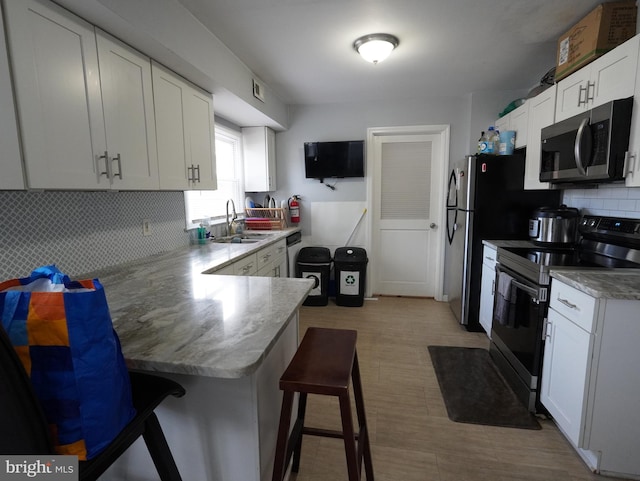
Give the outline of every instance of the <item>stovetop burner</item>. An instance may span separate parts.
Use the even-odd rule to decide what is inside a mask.
[[[619,218],[592,216],[584,216],[579,225],[580,241],[573,247],[544,247],[535,245],[530,247],[499,247],[498,252],[498,262],[504,266],[541,285],[548,285],[550,281],[549,274],[550,269],[573,268],[577,269],[588,268],[640,268],[640,220]]]
[[[506,250],[535,264],[543,266],[573,266],[580,265],[581,261],[577,250],[573,248],[543,248],[538,246],[530,248],[503,248]]]

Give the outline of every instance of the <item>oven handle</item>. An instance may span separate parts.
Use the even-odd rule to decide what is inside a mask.
[[[538,298],[539,297],[539,293],[537,289],[532,288],[514,279],[510,282],[520,289],[525,291],[529,293],[533,298],[532,300],[537,303],[539,303],[540,302]]]
[[[516,277],[521,277],[511,270],[506,268],[498,262],[496,265],[496,271],[498,272],[502,271],[512,276],[512,280],[511,283],[520,289],[525,291],[531,295],[533,303],[539,304],[547,301],[547,287],[533,287],[516,280]]]

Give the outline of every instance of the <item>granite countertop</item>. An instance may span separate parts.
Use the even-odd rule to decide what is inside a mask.
[[[535,247],[535,245],[532,241],[528,240],[486,240],[486,239],[481,242],[485,245],[492,247],[496,249],[500,247],[526,248],[531,247]]]
[[[114,327],[120,339],[124,356],[130,368],[151,371],[198,375],[221,378],[239,378],[252,374],[270,351],[313,286],[313,282],[307,279],[231,276],[203,274],[205,270],[222,267],[291,234],[290,230],[253,244],[216,244],[194,245],[84,275],[77,278],[98,278],[105,288]]]
[[[622,299],[633,300],[640,300],[640,272],[636,269],[611,269],[589,270],[574,270],[568,269],[556,270],[552,269],[550,273],[551,277],[559,280],[583,292],[596,298]]]

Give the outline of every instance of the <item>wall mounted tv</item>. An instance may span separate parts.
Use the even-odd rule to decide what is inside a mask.
[[[322,179],[329,178],[360,177],[364,177],[364,141],[361,140],[357,141],[310,142],[305,142],[304,146],[305,164],[305,170],[306,178]]]

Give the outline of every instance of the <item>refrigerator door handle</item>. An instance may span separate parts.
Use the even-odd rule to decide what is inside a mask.
[[[458,208],[458,199],[457,193],[459,186],[457,180],[456,171],[452,169],[449,179],[446,204],[447,208]],[[453,194],[453,200],[452,197],[452,192]]]
[[[457,229],[457,217],[458,213],[457,209],[447,209],[447,238],[450,246],[452,244],[454,235]],[[449,222],[449,213],[453,211],[453,222]]]

